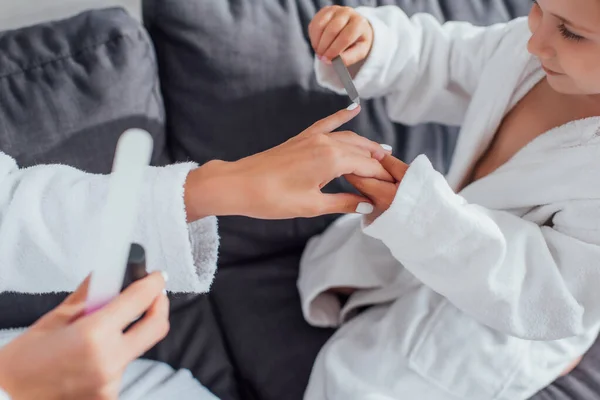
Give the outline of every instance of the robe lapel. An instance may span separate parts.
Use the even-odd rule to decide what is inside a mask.
[[[451,187],[456,191],[462,189],[467,182],[473,168],[490,144],[504,117],[517,102],[527,94],[544,75],[537,61],[526,52],[518,51],[513,59],[507,59],[506,64],[487,71],[481,78],[481,84],[474,95],[469,109],[465,117],[465,122],[460,133],[447,179]]]

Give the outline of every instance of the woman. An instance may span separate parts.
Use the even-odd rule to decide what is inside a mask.
[[[315,216],[328,213],[369,213],[374,209],[369,199],[355,194],[324,194],[319,190],[333,179],[346,174],[393,181],[379,163],[386,153],[381,146],[350,132],[331,132],[357,115],[357,109],[341,111],[318,122],[294,138],[268,151],[233,162],[212,161],[200,167],[190,163],[148,169],[134,239],[145,247],[149,270],[163,269],[170,278],[167,287],[171,292],[208,292],[215,271],[218,242],[216,216],[239,215],[269,219]],[[49,399],[114,398],[119,391],[121,375],[125,369],[124,398],[197,398],[208,395],[187,372],[174,372],[165,365],[141,361],[134,362],[126,369],[127,364],[164,337],[168,329],[167,299],[162,292],[164,281],[157,273],[133,285],[105,309],[90,316],[81,317],[82,301],[85,297],[85,284],[58,308],[35,324],[30,330],[0,350],[0,387],[16,399],[41,397]],[[104,205],[108,180],[106,176],[87,174],[65,166],[39,166],[20,170],[11,158],[0,152],[0,290],[36,293],[71,290],[89,273],[84,266],[73,266],[69,261],[91,219]],[[11,342],[21,331],[1,331],[0,343]],[[147,314],[126,333],[121,331],[145,310]]]

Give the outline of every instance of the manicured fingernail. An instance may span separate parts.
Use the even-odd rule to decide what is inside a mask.
[[[346,109],[350,111],[354,110],[359,106],[358,104],[353,102],[353,103],[350,104]]]
[[[165,295],[167,295],[167,290],[165,289],[162,290],[163,295],[167,296]]]
[[[385,150],[389,152],[392,152],[393,149],[392,146],[385,144],[381,144],[381,147]]]
[[[168,273],[165,271],[161,271],[161,274],[165,282],[168,282],[169,278]]]
[[[364,203],[359,203],[356,209],[356,212],[360,214],[367,215],[372,213],[374,209],[373,205],[369,203],[363,202]]]

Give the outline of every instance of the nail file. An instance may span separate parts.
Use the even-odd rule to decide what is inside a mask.
[[[124,132],[118,140],[110,178],[106,203],[82,248],[83,252],[83,258],[92,272],[90,284],[86,301],[85,314],[92,313],[105,305],[118,295],[122,289],[135,223],[138,217],[137,213],[143,177],[146,169],[150,162],[153,145],[152,138],[148,132],[140,129],[131,129]]]
[[[332,65],[334,69],[352,102],[360,106],[360,100],[358,92],[355,86],[351,76],[340,55],[332,60]]]

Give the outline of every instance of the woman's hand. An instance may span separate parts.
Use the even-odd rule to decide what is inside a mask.
[[[359,191],[368,198],[369,198],[374,205],[374,211],[365,217],[365,223],[370,224],[390,207],[396,195],[399,186],[408,168],[407,164],[390,155],[386,155],[381,161],[382,166],[388,171],[395,180],[393,183],[371,178],[366,178],[355,176],[345,176],[346,179]]]
[[[122,374],[127,365],[165,337],[169,329],[168,315],[169,311],[168,299],[163,292],[165,282],[160,273],[154,273],[132,284],[117,298],[106,306],[93,314],[84,316],[85,300],[87,295],[88,279],[58,307],[43,317],[23,334],[0,350],[0,387],[15,400],[28,399],[117,399]],[[145,314],[125,334],[123,330],[141,314]]]
[[[392,178],[379,162],[387,152],[378,144],[349,131],[330,133],[335,129],[352,119],[360,110],[356,109],[340,111],[316,123],[297,136],[270,150],[230,163],[219,161],[210,162],[189,174],[185,189],[185,201],[189,221],[208,215],[241,215],[264,219],[282,219],[300,217],[311,217],[324,214],[337,213],[369,212],[373,210],[368,199],[354,194],[325,194],[320,191],[327,183],[340,176],[349,174],[391,182]]]
[[[315,16],[309,26],[309,33],[311,44],[318,58],[329,64],[334,57],[341,56],[346,65],[350,66],[364,60],[370,52],[373,43],[374,33],[369,21],[351,7],[333,6],[322,8]]]

